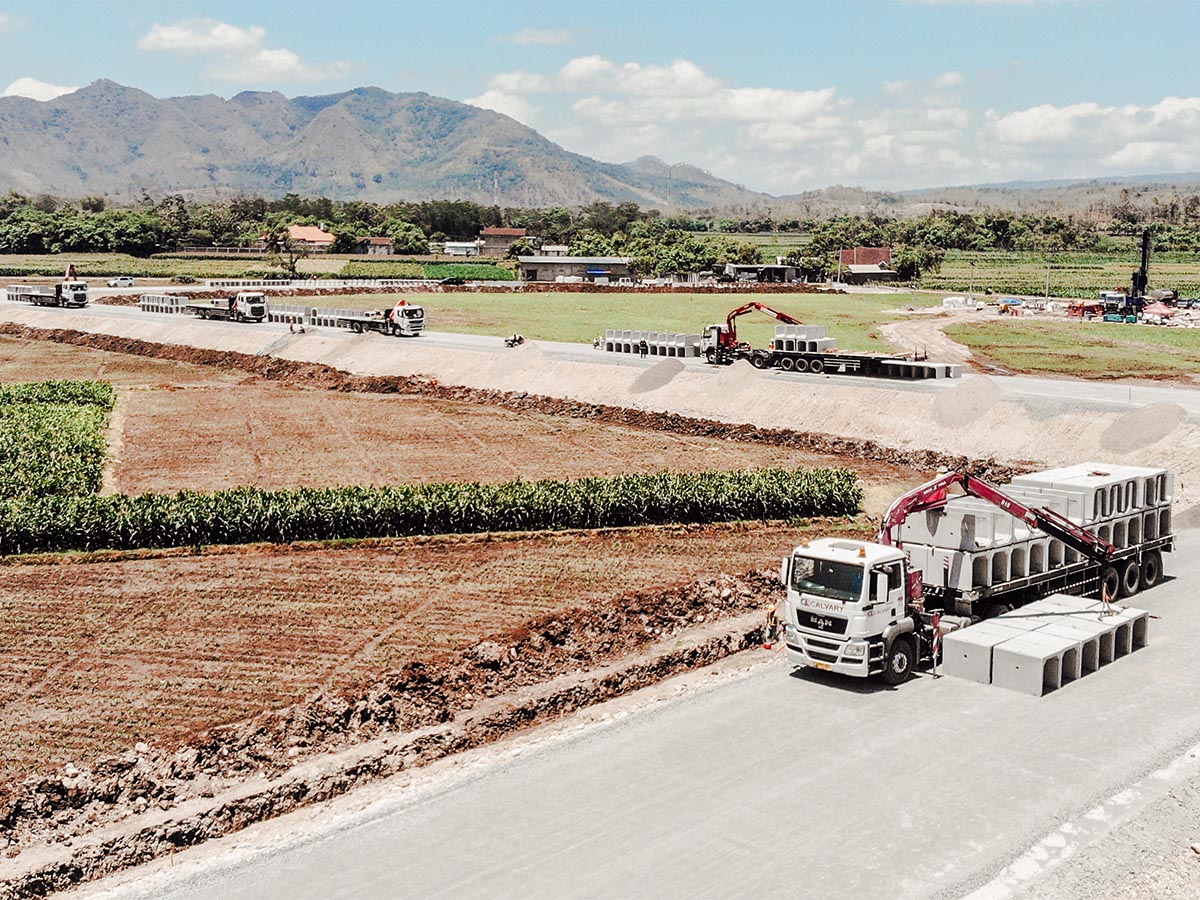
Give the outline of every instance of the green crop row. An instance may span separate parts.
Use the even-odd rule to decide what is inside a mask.
[[[343,266],[337,277],[346,278],[462,278],[466,280],[498,280],[511,281],[515,279],[515,274],[511,269],[492,263],[461,263],[394,261],[368,262],[350,261]]]
[[[116,394],[111,384],[106,382],[63,380],[58,381],[0,384],[0,406],[18,403],[64,404],[96,407],[110,412],[115,404]]]
[[[458,483],[270,491],[247,487],[216,493],[197,493],[56,497],[0,502],[0,554],[66,550],[121,549],[219,544],[600,527],[855,514],[860,508],[863,491],[855,473],[839,469],[765,469],[723,472],[641,475],[562,481],[520,481],[497,484]]]
[[[106,452],[104,429],[115,399],[111,385],[105,383],[60,381],[0,386],[0,498],[35,499],[58,495],[91,494],[100,488]]]

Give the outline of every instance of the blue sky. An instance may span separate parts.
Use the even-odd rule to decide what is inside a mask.
[[[449,0],[415,2],[264,0],[252,2],[42,2],[0,4],[0,87],[41,100],[104,77],[162,96],[272,89],[293,95],[329,93],[361,85],[432,93],[510,114],[573,151],[618,163],[651,153],[671,163],[689,162],[752,188],[780,194],[835,184],[897,189],[962,183],[1200,170],[1200,67],[1195,63],[1200,1],[1000,0],[827,0],[823,2],[610,1],[605,3]]]

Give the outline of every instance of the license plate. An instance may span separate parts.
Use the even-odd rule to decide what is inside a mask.
[[[813,662],[811,667],[821,670],[827,671],[831,670],[830,665],[819,662]]]

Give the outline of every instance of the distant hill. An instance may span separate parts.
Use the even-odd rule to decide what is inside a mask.
[[[159,99],[139,90],[103,80],[46,103],[18,97],[0,98],[0,189],[71,197],[106,195],[118,201],[175,192],[202,200],[239,195],[281,196],[287,193],[382,202],[429,199],[462,199],[511,206],[585,205],[596,201],[635,202],[645,207],[688,209],[762,203],[771,199],[687,165],[670,166],[650,157],[626,164],[607,164],[568,151],[503,114],[422,93],[391,93],[372,86],[325,96],[287,98],[277,92],[244,92],[228,100],[212,95]]]

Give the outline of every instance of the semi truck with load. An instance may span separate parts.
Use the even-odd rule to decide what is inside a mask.
[[[715,365],[728,365],[743,359],[758,369],[778,368],[784,371],[820,374],[833,374],[880,378],[915,379],[957,376],[962,371],[958,365],[930,363],[922,358],[843,353],[836,349],[834,339],[826,337],[824,326],[805,325],[793,317],[759,302],[751,301],[729,312],[725,324],[707,325],[701,339],[701,351],[708,363]],[[736,319],[756,309],[780,322],[769,349],[755,348],[737,338]]]
[[[389,310],[375,310],[358,313],[349,312],[336,318],[335,322],[338,327],[348,328],[355,333],[362,333],[372,331],[395,336],[420,336],[425,327],[425,316],[423,308],[401,299]]]
[[[1002,490],[978,478],[958,472],[946,473],[897,499],[887,511],[875,542],[830,538],[803,543],[782,561],[781,579],[786,589],[784,639],[788,661],[795,667],[809,667],[860,677],[879,676],[892,685],[904,682],[919,663],[932,659],[936,634],[944,634],[1055,593],[1097,597],[1106,602],[1155,586],[1163,576],[1163,555],[1175,546],[1170,522],[1174,477],[1161,469],[1086,463],[1017,477]],[[951,487],[961,488],[965,494],[950,496]]]
[[[88,287],[86,281],[70,279],[54,285],[9,285],[6,292],[7,298],[10,302],[30,302],[42,306],[71,307],[85,307],[88,301]]]
[[[244,291],[225,299],[214,299],[210,301],[190,303],[185,308],[194,315],[204,319],[221,319],[239,322],[262,322],[267,318],[269,309],[266,297],[262,292],[250,292]]]

